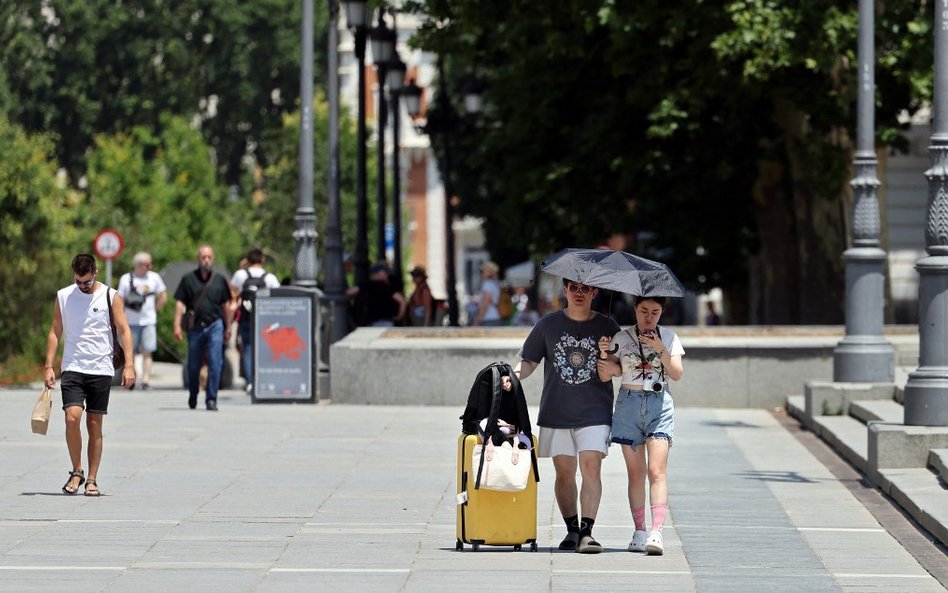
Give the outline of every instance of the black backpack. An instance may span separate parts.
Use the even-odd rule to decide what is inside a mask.
[[[252,312],[256,293],[259,289],[267,287],[265,278],[267,274],[266,272],[258,277],[251,276],[248,271],[248,277],[243,284],[240,296],[243,310],[248,314]]]
[[[486,428],[482,436],[484,443],[500,435],[497,425],[497,420],[502,419],[515,424],[519,430],[532,441],[532,431],[527,404],[520,380],[515,375],[511,366],[503,362],[496,362],[487,366],[478,373],[469,393],[467,405],[460,418],[462,422],[462,432],[467,435],[478,434],[480,420],[487,418]],[[501,388],[501,378],[509,375],[512,385],[511,391],[507,392]],[[536,481],[539,482],[536,452],[531,450],[532,464]],[[475,482],[475,489],[479,488],[484,459],[482,455]]]

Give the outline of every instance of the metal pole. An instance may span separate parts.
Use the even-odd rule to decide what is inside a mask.
[[[376,182],[377,200],[377,261],[382,262],[386,260],[386,242],[385,233],[386,219],[385,164],[385,129],[387,122],[387,103],[385,99],[385,64],[380,62],[376,64],[378,84],[377,123],[377,174]]]
[[[394,231],[393,271],[395,288],[401,293],[404,289],[404,285],[402,261],[401,230],[401,176],[400,153],[400,116],[398,91],[390,91],[391,99],[393,138],[392,158],[393,194],[392,215]]]
[[[343,250],[340,199],[339,154],[339,84],[338,25],[339,5],[338,0],[328,0],[329,9],[328,52],[327,76],[328,80],[328,169],[327,173],[328,197],[324,274],[325,288],[324,300],[328,303],[331,309],[331,343],[336,343],[348,334],[348,316],[345,280],[343,266]]]
[[[299,199],[295,218],[297,227],[293,234],[296,245],[296,251],[294,271],[294,284],[307,287],[315,287],[317,270],[315,214],[313,206],[313,54],[314,47],[313,36],[313,0],[303,0],[302,38],[301,49],[301,81],[300,85],[301,111],[299,154]]]
[[[909,375],[904,394],[904,423],[910,425],[935,426],[948,426],[948,350],[945,346],[948,341],[948,0],[936,0],[935,7],[933,109],[934,113],[933,130],[929,151],[931,168],[925,173],[928,183],[928,203],[926,231],[926,250],[928,255],[917,262],[916,269],[919,273],[919,323],[920,349],[919,368]]]
[[[365,96],[365,56],[367,27],[358,27],[355,31],[355,49],[358,65],[358,95],[357,132],[357,206],[356,229],[356,244],[354,257],[355,279],[357,285],[362,286],[368,281],[369,271],[367,227],[368,223],[366,187],[367,180],[366,167],[367,156],[366,151]]]
[[[447,292],[449,326],[459,326],[459,307],[456,288],[455,240],[453,229],[453,184],[451,180],[451,137],[453,122],[451,106],[447,96],[447,86],[444,73],[443,60],[439,55],[438,64],[439,86],[439,96],[442,114],[442,130],[444,145],[444,167],[442,172],[445,197],[446,292]]]
[[[853,246],[843,253],[846,270],[846,335],[834,351],[834,382],[879,382],[890,383],[894,381],[894,348],[883,336],[884,312],[884,263],[887,255],[879,246],[881,224],[877,191],[880,183],[877,177],[877,163],[874,132],[875,95],[874,72],[874,0],[859,0],[858,68],[857,133],[854,174],[851,184],[855,196],[852,223]]]

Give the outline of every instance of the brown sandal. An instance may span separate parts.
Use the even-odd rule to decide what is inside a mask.
[[[78,490],[85,482],[84,471],[80,469],[79,471],[69,471],[69,477],[61,490],[68,495],[73,495],[77,494]],[[71,485],[72,479],[79,477],[79,483],[73,488]]]
[[[91,497],[97,497],[101,495],[101,494],[97,486],[96,480],[90,479],[86,482],[86,486],[84,495]],[[90,492],[90,485],[94,490]]]

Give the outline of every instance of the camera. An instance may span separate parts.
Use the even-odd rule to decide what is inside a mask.
[[[661,393],[664,389],[664,384],[660,381],[656,381],[652,383],[650,387],[653,392]]]

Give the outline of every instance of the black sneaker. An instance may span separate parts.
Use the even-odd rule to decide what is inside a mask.
[[[218,411],[218,409],[217,404],[215,400],[211,400],[206,403],[206,407],[208,411]]]

